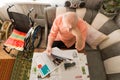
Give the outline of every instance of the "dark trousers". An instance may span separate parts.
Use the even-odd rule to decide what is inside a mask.
[[[54,41],[52,47],[56,47],[64,49],[71,49],[75,49],[75,44],[73,45],[69,48],[67,48],[63,42],[61,41]]]

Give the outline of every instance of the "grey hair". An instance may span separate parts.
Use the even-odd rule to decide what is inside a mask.
[[[78,20],[78,15],[74,12],[67,12],[63,15],[63,19],[67,18],[68,17],[72,17],[71,20],[72,18],[72,22],[73,20],[75,24]],[[70,16],[71,15],[73,16]]]

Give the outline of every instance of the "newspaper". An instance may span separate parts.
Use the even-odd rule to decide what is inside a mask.
[[[42,52],[35,52],[33,56],[32,65],[30,75],[30,79],[28,80],[89,80],[89,76],[88,78],[89,74],[88,67],[86,64],[87,64],[87,59],[85,54],[81,53],[78,54],[77,50],[73,49],[74,50],[62,50],[56,47],[52,49],[52,54],[53,54],[60,57],[61,58],[65,59],[64,61],[59,64],[54,63],[54,59],[56,59],[51,56],[48,56],[46,53]],[[66,62],[70,63],[74,62],[76,64],[72,67],[70,67],[66,69],[65,67],[65,63],[68,63]],[[49,78],[45,76],[49,75],[47,74],[51,74],[49,76]]]

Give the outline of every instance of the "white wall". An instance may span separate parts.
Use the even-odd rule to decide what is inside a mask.
[[[44,3],[50,3],[51,5],[55,5],[64,6],[64,4],[66,0],[36,0]]]
[[[66,0],[2,0],[0,3],[0,7],[4,5],[6,3],[11,3],[18,2],[16,3],[23,2],[23,3],[30,2],[37,2],[44,3],[48,3],[54,6],[55,5],[64,6],[64,4]]]
[[[12,11],[18,12],[17,11],[22,13],[26,13],[27,10],[28,10],[29,6],[31,6],[32,4],[34,4],[34,3],[36,4],[37,3],[37,4],[43,4],[43,3],[46,3],[52,5],[52,6],[58,5],[58,6],[64,6],[64,4],[66,0],[35,0],[34,2],[33,0],[3,0],[3,1],[1,1],[1,3],[0,3],[0,18],[2,18],[3,20],[9,19],[8,15],[6,10],[9,4],[18,4],[19,3],[19,4],[24,4],[24,6],[17,6],[15,5],[15,7],[12,8]],[[43,7],[41,7],[41,10],[42,12],[36,12],[39,13],[40,16],[43,13]],[[35,8],[37,8],[37,11],[40,11],[40,10],[38,10],[38,9],[40,9],[39,6]],[[26,4],[28,4],[27,6]],[[29,5],[29,4],[31,4]],[[25,5],[26,5],[26,6]]]

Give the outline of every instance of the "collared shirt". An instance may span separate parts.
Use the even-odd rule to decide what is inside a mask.
[[[59,16],[55,19],[51,28],[50,33],[48,37],[48,40],[51,39],[54,41],[54,40],[57,41],[62,41],[66,46],[67,47],[69,48],[70,47],[74,44],[75,44],[76,41],[77,43],[78,37],[73,35],[71,32],[67,31],[63,25],[62,21],[63,17],[63,15],[61,15]],[[77,50],[82,50],[85,46],[85,42],[87,33],[85,32],[87,32],[87,28],[85,22],[81,19],[79,18],[77,23],[77,27],[78,27],[81,33],[82,38],[81,42],[82,40],[82,44],[81,48],[80,48]]]

